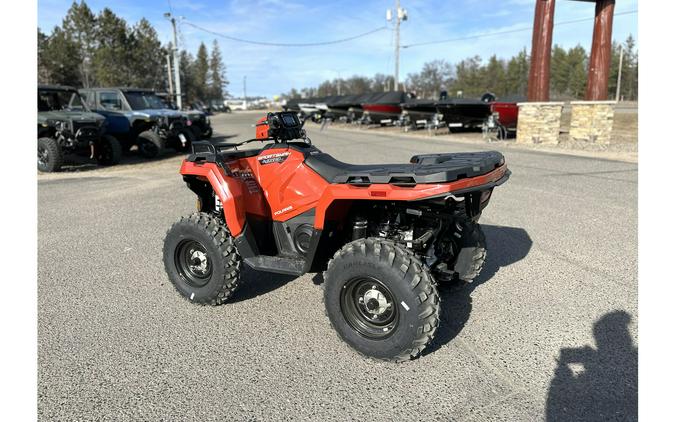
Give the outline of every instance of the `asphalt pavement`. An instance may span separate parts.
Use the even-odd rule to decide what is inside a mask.
[[[432,139],[378,134],[373,131],[348,132],[311,125],[307,128],[314,144],[342,161],[358,163],[407,162],[412,155],[422,153],[502,149],[513,174],[507,184],[496,189],[481,221],[489,244],[485,270],[473,284],[440,288],[443,317],[435,340],[418,360],[396,365],[362,358],[337,338],[323,312],[321,277],[311,274],[296,278],[245,270],[243,284],[232,301],[220,307],[196,306],[180,297],[167,279],[162,262],[162,244],[167,228],[181,216],[195,212],[195,197],[177,174],[182,156],[168,153],[151,162],[128,157],[122,165],[103,169],[80,163],[57,174],[38,175],[38,413],[41,420],[360,420],[364,421],[421,420],[633,420],[637,418],[637,164],[508,148],[495,144],[456,142],[453,134]],[[234,141],[253,137],[256,113],[237,113],[212,117],[216,134]]]

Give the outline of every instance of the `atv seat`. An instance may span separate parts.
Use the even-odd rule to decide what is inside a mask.
[[[361,185],[368,184],[385,184],[408,185],[451,182],[464,178],[477,176],[488,173],[503,164],[503,157],[501,153],[494,151],[487,152],[436,154],[417,155],[412,157],[409,164],[378,164],[360,165],[344,163],[325,153],[315,152],[306,155],[305,164],[330,183],[345,183]]]

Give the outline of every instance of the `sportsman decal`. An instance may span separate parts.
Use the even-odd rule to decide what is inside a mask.
[[[261,165],[276,163],[281,163],[285,161],[290,154],[287,150],[286,152],[263,155],[258,157],[257,158]]]

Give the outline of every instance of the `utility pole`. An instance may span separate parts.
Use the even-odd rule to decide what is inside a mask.
[[[164,17],[170,20],[173,28],[173,37],[174,41],[173,48],[174,70],[175,79],[176,101],[177,106],[179,110],[182,109],[182,98],[180,78],[180,73],[178,56],[177,37],[176,20],[171,13],[166,12],[168,13],[164,13]]]
[[[246,74],[243,79],[243,83],[244,99],[244,110],[247,110],[247,100],[246,83]]]
[[[341,72],[339,71],[338,70],[337,88],[337,95],[340,96],[341,94]]]
[[[407,20],[407,10],[400,8],[400,0],[396,0],[395,17],[395,60],[394,83],[394,89],[395,91],[399,89],[399,73],[400,51],[400,22]],[[389,8],[386,15],[388,21],[392,20],[392,13]]]
[[[616,96],[615,100],[618,102],[620,99],[621,84],[622,72],[622,65],[624,53],[623,43],[621,46],[620,53],[619,64],[617,80]]]
[[[174,92],[173,88],[172,75],[171,56],[172,55],[168,54],[166,55],[167,65],[168,80],[169,86],[169,92],[170,98],[174,99],[173,98]]]

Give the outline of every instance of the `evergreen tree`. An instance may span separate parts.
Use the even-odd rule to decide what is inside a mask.
[[[561,98],[568,93],[569,78],[568,57],[567,50],[558,45],[555,45],[552,50],[551,60],[550,87],[551,98]]]
[[[45,61],[45,53],[48,49],[48,42],[49,38],[38,28],[37,40],[38,40],[37,56],[38,62],[38,84],[43,83],[41,84],[49,83],[49,72],[48,65]]]
[[[81,86],[81,75],[78,67],[82,60],[81,56],[76,44],[68,34],[59,27],[55,27],[50,36],[42,40],[43,48],[40,54],[42,63],[44,67],[45,78],[44,82],[55,84]]]
[[[456,79],[452,87],[451,97],[456,92],[461,91],[464,97],[476,97],[485,93],[485,89],[482,85],[484,78],[483,74],[484,70],[481,64],[482,61],[479,55],[461,61],[456,67]]]
[[[179,59],[179,69],[181,76],[181,89],[184,100],[183,101],[184,104],[197,100],[197,90],[195,85],[194,66],[194,59],[191,54],[183,50],[180,52]]]
[[[157,89],[163,89],[166,85],[166,71],[165,67],[167,50],[163,48],[155,30],[147,20],[143,18],[134,26],[129,37],[131,42],[129,50],[129,57],[130,63],[133,63],[133,71],[131,74],[131,79],[127,82],[130,86]]]
[[[97,19],[98,24],[96,34],[98,46],[93,56],[92,67],[97,83],[103,86],[110,86],[129,85],[132,81],[132,69],[136,68],[131,58],[132,53],[129,46],[133,44],[133,37],[130,37],[126,22],[113,13],[111,9],[105,8],[100,13]]]
[[[504,62],[495,55],[490,57],[483,73],[483,78],[482,85],[485,92],[490,92],[498,96],[505,95],[507,90],[506,83],[506,74]]]
[[[92,60],[97,47],[96,27],[97,27],[96,17],[84,1],[78,4],[74,1],[63,20],[62,25],[63,31],[67,33],[72,39],[78,50],[82,60],[79,64],[80,79],[83,83],[85,87],[93,86],[97,84],[93,77],[91,66]]]
[[[586,89],[588,61],[588,56],[585,50],[581,45],[577,45],[577,46],[569,50],[567,54],[568,87],[566,93],[568,95],[572,98],[584,98]]]
[[[199,46],[193,68],[195,73],[193,73],[196,99],[201,100],[205,100],[208,94],[209,74],[209,61],[207,49],[203,42]]]
[[[213,42],[210,60],[210,78],[211,82],[209,91],[210,91],[209,99],[214,100],[222,100],[227,94],[226,88],[229,83],[226,77],[226,68],[223,62],[218,42],[215,39]]]
[[[523,96],[527,94],[527,84],[529,76],[529,66],[530,60],[525,49],[523,49],[517,56],[513,57],[508,61],[506,73],[505,90],[504,95],[518,95]]]
[[[634,38],[630,34],[624,44],[624,65],[622,79],[622,87],[621,92],[625,99],[634,101],[638,99],[638,53],[636,50],[636,46]]]

